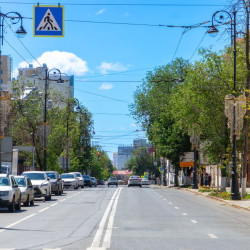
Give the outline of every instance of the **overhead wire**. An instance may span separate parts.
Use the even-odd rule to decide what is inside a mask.
[[[200,41],[192,55],[189,60],[190,61],[191,61],[196,52],[199,48],[205,37],[207,33],[206,31],[205,33]]]

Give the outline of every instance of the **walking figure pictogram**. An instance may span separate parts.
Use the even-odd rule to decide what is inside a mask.
[[[46,27],[48,24],[51,26],[51,30],[55,30],[53,29],[57,30],[57,28],[55,27],[53,27],[53,21],[50,17],[50,13],[48,13],[46,17],[44,19],[44,23],[45,23],[44,27],[40,27],[40,29],[38,30],[45,29],[46,29]],[[50,29],[50,27],[47,28],[49,31]]]

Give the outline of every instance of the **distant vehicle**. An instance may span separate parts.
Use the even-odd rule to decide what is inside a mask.
[[[10,213],[11,212],[15,212],[15,210],[21,210],[21,191],[17,184],[13,175],[4,174],[0,174],[0,207],[7,207]]]
[[[128,181],[128,187],[133,186],[137,186],[142,187],[142,183],[141,178],[140,176],[130,176],[129,180]]]
[[[118,181],[116,177],[110,177],[108,180],[108,188],[110,185],[114,185],[118,186]]]
[[[149,180],[146,178],[142,178],[141,181],[142,185],[149,185]]]
[[[78,189],[78,180],[77,176],[73,173],[65,173],[61,175],[61,177],[64,183],[64,189],[71,188]]]
[[[97,185],[97,181],[95,177],[90,177],[92,184],[92,185],[96,187]]]
[[[22,176],[28,176],[30,179],[35,190],[35,196],[36,198],[45,197],[46,202],[47,201],[51,200],[51,183],[49,178],[44,171],[27,171],[22,173]]]
[[[77,177],[79,181],[79,183],[78,183],[81,188],[84,188],[84,180],[81,173],[79,172],[70,172],[76,174]]]
[[[92,187],[92,182],[89,175],[83,175],[84,181],[84,185],[87,186]]]
[[[10,173],[10,167],[7,165],[2,165],[1,168],[1,173],[8,174]]]
[[[122,180],[118,180],[118,185],[124,185],[126,183]]]
[[[35,191],[31,181],[28,176],[14,176],[15,179],[21,191],[21,203],[25,204],[23,205],[25,206],[34,205]]]
[[[103,180],[99,180],[98,183],[98,185],[105,185],[105,181]]]
[[[51,192],[55,194],[56,195],[61,195],[63,192],[63,181],[57,171],[45,171],[46,175],[50,178],[51,186]]]

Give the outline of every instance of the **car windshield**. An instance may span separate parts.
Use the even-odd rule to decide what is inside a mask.
[[[90,180],[90,179],[89,175],[85,175],[82,177],[86,180]]]
[[[61,177],[63,179],[71,179],[75,178],[73,174],[62,174]]]
[[[94,177],[90,177],[92,181],[93,180],[94,182],[95,178]]]
[[[114,181],[118,180],[115,178],[110,178],[109,180]]]
[[[54,173],[46,173],[47,176],[51,179],[57,179],[56,176],[56,174]]]
[[[25,179],[23,178],[15,178],[16,182],[17,182],[18,186],[25,187],[26,186],[25,183]]]
[[[76,174],[77,177],[81,177],[81,174],[79,173]]]
[[[0,186],[10,186],[10,182],[8,177],[0,177]]]
[[[22,175],[28,176],[30,179],[31,180],[46,180],[45,174],[43,173],[23,173]]]

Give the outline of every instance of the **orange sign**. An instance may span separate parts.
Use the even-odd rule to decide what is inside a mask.
[[[180,162],[180,167],[193,167],[194,165],[194,163],[192,162]]]

